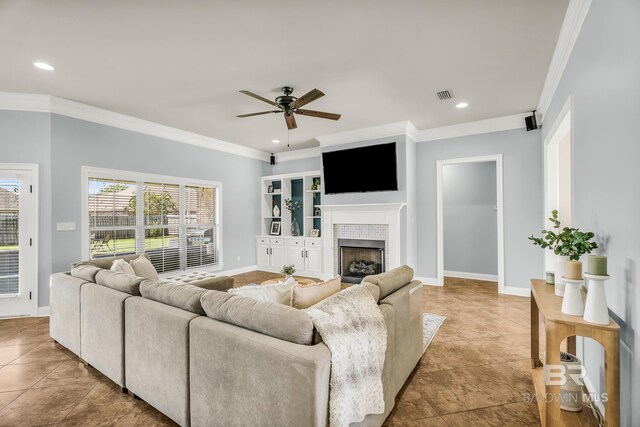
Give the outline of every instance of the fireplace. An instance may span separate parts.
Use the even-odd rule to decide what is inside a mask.
[[[346,283],[360,283],[365,276],[381,273],[385,271],[385,240],[349,239],[338,239],[339,255],[339,272],[342,277],[342,281]]]

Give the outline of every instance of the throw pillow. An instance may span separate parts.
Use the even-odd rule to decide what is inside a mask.
[[[113,271],[121,272],[127,274],[135,276],[136,274],[133,267],[127,262],[125,260],[121,259],[118,259],[114,260],[110,269]]]
[[[288,282],[284,284],[260,285],[251,285],[228,289],[227,292],[236,295],[238,295],[254,299],[254,300],[272,302],[281,304],[291,306],[292,300],[291,292],[293,284]]]
[[[148,279],[158,279],[159,276],[155,268],[149,259],[144,255],[140,255],[139,257],[130,261],[131,266],[132,266],[136,276]]]
[[[337,277],[324,282],[302,286],[298,284],[294,285],[292,291],[292,305],[294,308],[303,309],[311,306],[340,291],[341,289],[341,276],[335,276]]]

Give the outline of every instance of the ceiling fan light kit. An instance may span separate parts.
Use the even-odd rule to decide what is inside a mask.
[[[267,103],[278,108],[277,110],[273,110],[239,115],[236,117],[243,118],[274,113],[283,113],[288,130],[297,129],[295,114],[305,115],[311,117],[322,118],[330,120],[338,120],[342,115],[335,113],[329,113],[320,111],[308,110],[300,108],[324,96],[324,93],[317,89],[313,89],[299,98],[292,96],[294,89],[288,85],[281,88],[283,95],[279,96],[273,101],[246,90],[241,90],[239,92]]]

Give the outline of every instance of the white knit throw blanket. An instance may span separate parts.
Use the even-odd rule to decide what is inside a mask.
[[[367,414],[382,414],[385,410],[382,381],[382,373],[385,357],[387,334],[386,324],[379,308],[369,291],[364,286],[354,285],[305,310],[331,352],[331,367],[329,409],[329,423],[331,427],[347,427],[350,423],[362,421]]]

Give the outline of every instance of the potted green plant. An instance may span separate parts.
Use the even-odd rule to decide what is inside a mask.
[[[312,191],[316,191],[321,189],[321,183],[319,178],[313,178],[311,189]]]
[[[562,296],[564,291],[564,281],[561,279],[564,274],[564,262],[571,260],[578,261],[583,254],[590,253],[599,246],[595,241],[591,241],[596,235],[592,232],[582,232],[578,228],[566,227],[562,227],[557,210],[552,210],[551,217],[547,219],[553,224],[551,230],[543,229],[541,237],[536,237],[532,234],[528,239],[532,241],[534,245],[553,251],[558,257],[558,262],[556,263],[555,274],[556,295]]]
[[[294,265],[284,265],[281,271],[281,273],[285,275],[285,279],[287,280],[292,277],[295,273],[296,271]]]
[[[286,209],[290,211],[292,216],[291,229],[291,236],[300,236],[300,228],[298,223],[294,215],[296,210],[301,208],[301,205],[299,201],[293,202],[292,199],[285,199],[285,203]]]

